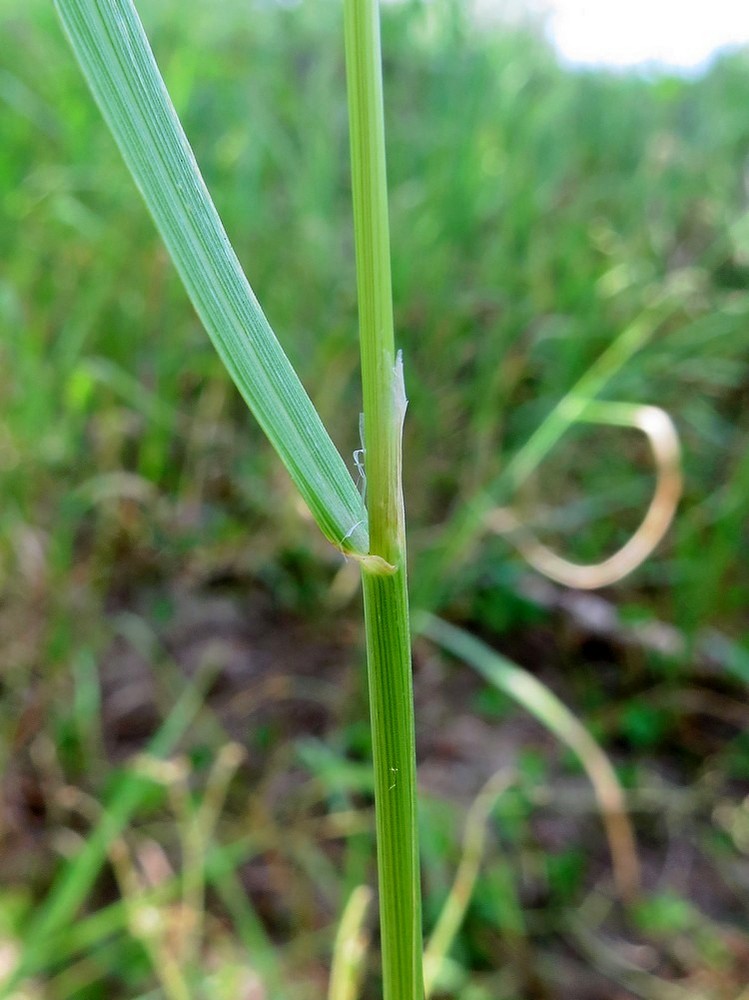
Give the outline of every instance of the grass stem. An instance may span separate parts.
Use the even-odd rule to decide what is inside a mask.
[[[395,356],[392,299],[378,0],[346,0],[344,10],[362,375],[364,408],[364,440],[371,553],[385,563],[362,564],[362,571],[373,748],[384,1000],[417,1000],[423,993],[420,888],[416,808],[415,744],[409,615],[407,593],[405,524],[401,479],[401,433],[406,404],[401,359]]]

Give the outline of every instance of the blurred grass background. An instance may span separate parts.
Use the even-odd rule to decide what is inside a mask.
[[[510,767],[515,783],[495,811],[481,876],[439,996],[462,1000],[623,997],[738,999],[749,974],[749,709],[747,366],[749,359],[749,56],[725,55],[698,79],[652,78],[563,69],[533,26],[476,28],[459,3],[412,1],[383,10],[395,305],[409,392],[405,471],[415,602],[469,628],[542,678],[605,744],[630,792],[646,882],[641,901],[625,908],[615,901],[600,820],[579,768],[530,719],[424,642],[416,650],[427,928],[434,926],[459,859],[464,810],[491,772]],[[373,879],[371,788],[355,575],[316,535],[276,460],[235,393],[197,322],[67,48],[50,3],[0,0],[0,664],[0,975],[24,952],[42,900],[90,833],[115,784],[189,682],[204,694],[171,769],[140,761],[148,789],[87,894],[79,921],[49,943],[21,997],[321,997],[338,917],[354,885]],[[163,73],[227,229],[268,316],[344,455],[358,447],[359,379],[340,4],[148,3],[139,6]],[[618,333],[666,296],[667,319],[606,390],[606,398],[660,404],[674,417],[683,441],[686,491],[674,529],[649,563],[594,602],[539,583],[502,539],[485,537],[437,574],[440,550],[455,518]],[[544,540],[579,560],[597,560],[631,534],[653,489],[647,451],[635,432],[582,426],[567,435],[524,492],[524,512]],[[379,995],[374,958],[361,995]]]

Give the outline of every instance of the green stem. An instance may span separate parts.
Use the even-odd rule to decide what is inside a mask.
[[[400,360],[396,360],[394,343],[378,0],[345,0],[345,27],[364,414],[364,439],[371,554],[380,558],[362,567],[374,768],[384,1000],[420,1000],[423,994],[420,890],[416,806],[415,742],[409,618],[406,576],[406,543],[401,481],[401,430],[406,405]]]
[[[400,557],[402,541],[398,527],[400,499],[395,488],[394,475],[400,443],[400,426],[395,425],[393,392],[395,359],[385,152],[383,102],[377,0],[345,0],[345,26],[351,144],[353,201],[356,249],[368,504],[370,535],[370,551],[394,564]]]
[[[373,750],[383,985],[383,1000],[419,1000],[423,997],[421,911],[416,805],[415,744],[408,610],[404,571],[401,567],[395,575],[379,575],[363,570],[363,584]]]

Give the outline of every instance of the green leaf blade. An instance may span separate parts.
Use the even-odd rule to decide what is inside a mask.
[[[351,555],[365,555],[369,548],[366,509],[353,480],[267,320],[245,276],[204,183],[192,151],[172,105],[135,8],[129,0],[56,0],[56,7],[81,68],[175,264],[195,308],[238,389],[283,462],[324,535],[335,545]]]

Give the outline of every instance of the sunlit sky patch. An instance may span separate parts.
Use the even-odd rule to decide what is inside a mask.
[[[549,36],[564,61],[580,65],[601,65],[615,67],[660,67],[672,70],[695,71],[705,66],[716,53],[723,48],[749,44],[749,4],[744,0],[710,0],[700,3],[683,0],[474,0],[478,12],[484,16],[507,10],[531,9],[543,16]]]

